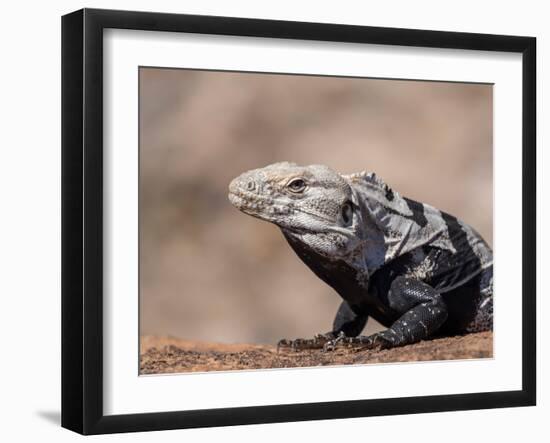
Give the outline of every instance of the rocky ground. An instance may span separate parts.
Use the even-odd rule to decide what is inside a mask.
[[[275,346],[265,345],[209,343],[183,340],[169,337],[161,337],[145,336],[141,337],[141,351],[140,370],[141,374],[156,374],[186,372],[224,371],[231,370],[275,368],[306,367],[334,365],[381,363],[438,360],[491,358],[493,354],[493,335],[491,331],[463,336],[441,338],[389,350],[361,350],[341,348],[331,352],[323,352],[319,350],[298,351],[282,350],[278,353]]]

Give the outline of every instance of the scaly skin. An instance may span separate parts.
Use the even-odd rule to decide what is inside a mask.
[[[278,347],[294,349],[319,348],[330,350],[341,345],[363,348],[387,348],[409,344],[438,335],[448,335],[492,329],[492,250],[474,229],[452,216],[427,205],[402,197],[373,174],[364,173],[341,175],[324,165],[299,166],[293,163],[283,162],[246,172],[233,180],[229,186],[229,199],[234,206],[245,213],[277,225],[292,248],[316,275],[336,290],[343,300],[334,320],[332,330],[311,339],[281,340]],[[360,336],[370,315],[389,329],[370,336]]]

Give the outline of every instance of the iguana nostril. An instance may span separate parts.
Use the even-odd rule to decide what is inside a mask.
[[[248,191],[254,191],[256,187],[256,183],[252,180],[251,180],[247,182],[246,187]]]

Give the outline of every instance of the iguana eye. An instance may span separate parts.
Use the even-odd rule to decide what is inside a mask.
[[[350,202],[346,202],[342,207],[341,213],[342,215],[342,219],[343,221],[346,226],[350,224],[352,220],[353,214],[353,208],[351,203]]]
[[[298,178],[291,180],[287,185],[288,189],[292,192],[296,193],[300,193],[304,191],[306,187],[306,184],[304,180],[300,178]]]

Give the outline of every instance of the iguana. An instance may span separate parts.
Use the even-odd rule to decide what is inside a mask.
[[[322,280],[333,288],[343,299],[334,319],[332,330],[309,339],[281,340],[277,345],[294,349],[319,348],[330,350],[338,346],[357,346],[363,348],[388,348],[410,344],[439,335],[453,335],[493,329],[493,261],[491,248],[474,229],[455,217],[428,205],[403,197],[374,174],[363,172],[344,176],[323,165],[299,166],[293,163],[282,162],[246,172],[233,180],[229,186],[229,201],[242,212],[277,225],[296,254]],[[370,315],[388,329],[369,336],[360,335]]]

